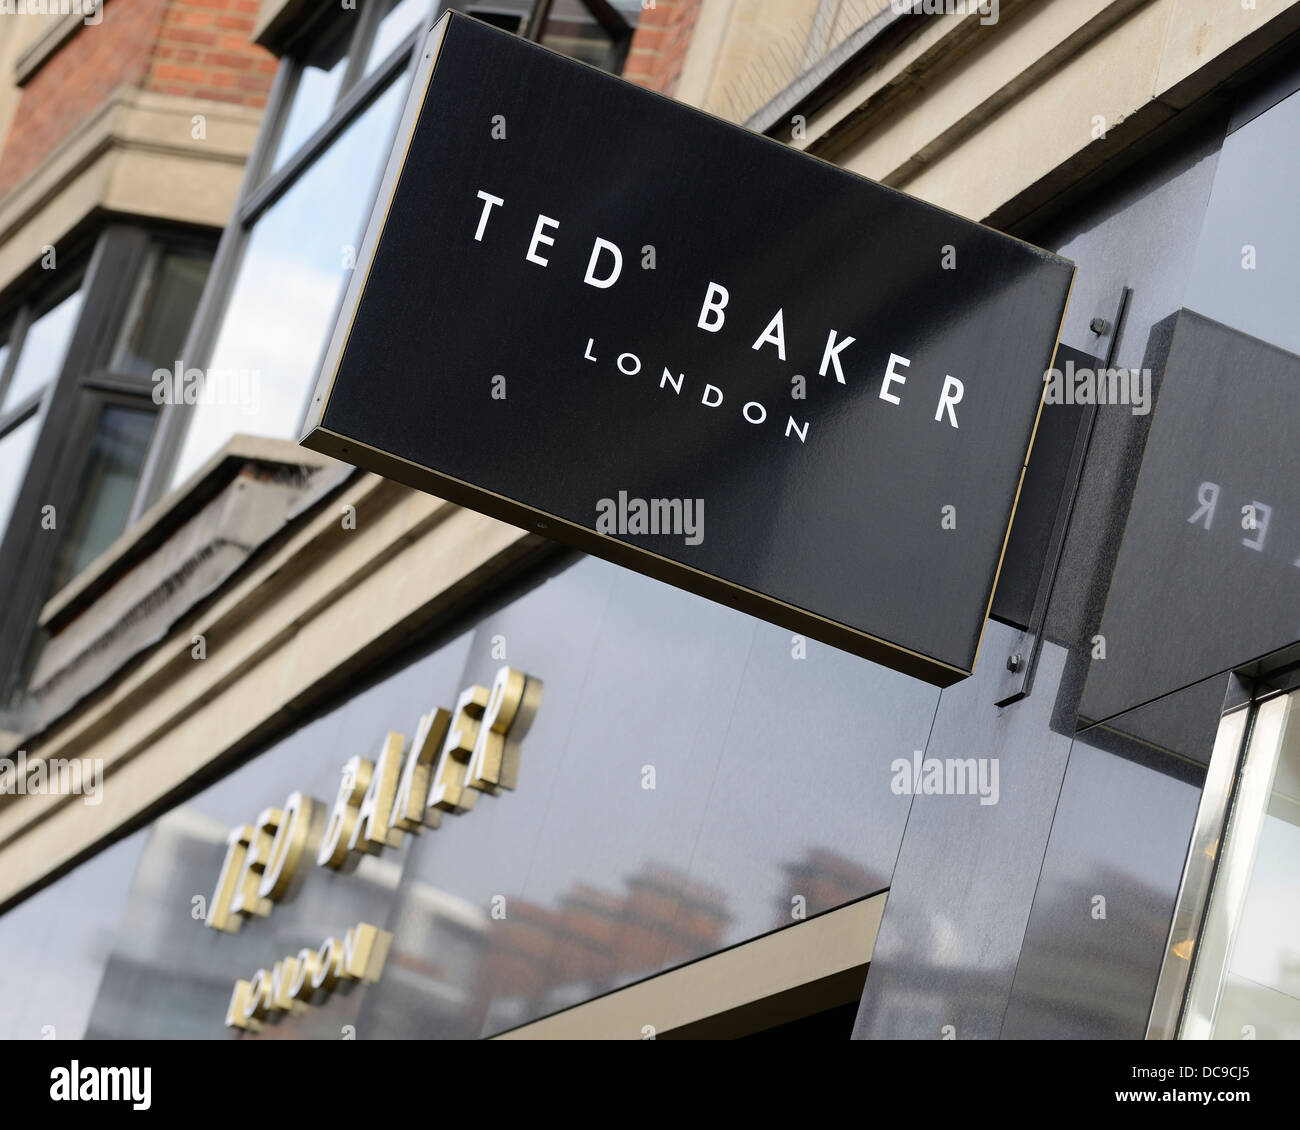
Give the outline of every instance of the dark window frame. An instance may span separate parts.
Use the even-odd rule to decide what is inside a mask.
[[[112,220],[60,250],[59,278],[42,287],[39,268],[31,272],[13,289],[24,296],[11,316],[19,323],[61,289],[77,286],[83,299],[59,366],[46,386],[0,417],[0,436],[37,415],[37,433],[7,524],[0,532],[0,589],[7,597],[0,605],[0,729],[23,730],[32,720],[14,699],[42,607],[51,594],[46,589],[67,530],[59,520],[73,511],[100,415],[106,404],[119,403],[161,412],[153,399],[153,374],[123,373],[110,367],[137,284],[154,248],[161,245],[211,254],[215,243],[211,234],[185,225]],[[37,516],[46,505],[55,506],[56,530],[43,530]],[[4,377],[9,378],[22,345],[15,334]]]
[[[271,167],[301,76],[305,58],[338,13],[327,7],[303,24],[285,50],[271,90],[261,128],[248,159],[231,220],[222,233],[213,265],[182,353],[187,366],[207,367],[255,224],[304,175],[338,137],[394,82],[410,81],[426,31],[448,10],[472,14],[473,7],[491,7],[491,1],[427,0],[425,16],[384,59],[363,73],[383,15],[383,0],[362,0],[353,14],[356,22],[348,40],[344,76],[326,119],[276,168]],[[186,439],[190,417],[177,405],[163,407],[128,519],[129,525],[172,489],[171,480]],[[579,0],[611,37],[611,49],[620,72],[636,30],[606,0]],[[541,38],[554,0],[533,0],[521,34],[534,41]],[[307,389],[301,406],[300,422],[306,419],[311,389]],[[371,193],[377,188],[383,172],[382,165],[374,170]],[[318,364],[328,343],[319,342]]]
[[[8,327],[7,343],[10,347],[4,366],[0,368],[0,405],[2,405],[24,350],[27,336],[34,322],[79,290],[84,285],[84,272],[81,257],[74,253],[72,272],[55,270],[54,279],[34,279],[33,293],[8,314],[2,322]],[[8,409],[0,408],[0,439],[5,436],[39,409],[46,391],[57,375]]]
[[[359,75],[381,19],[382,0],[364,0],[348,17],[356,20],[347,45],[348,65],[328,116],[275,170],[270,168],[295,94],[306,55],[336,13],[325,8],[302,26],[286,49],[276,74],[261,126],[247,162],[231,220],[225,227],[182,354],[187,366],[203,368],[209,363],[255,224],[276,201],[305,175],[325,150],[404,72],[412,74],[417,48],[428,28],[448,6],[444,0],[427,0],[426,18],[366,76]],[[179,404],[163,406],[128,519],[129,525],[171,489],[171,478],[188,432],[189,416]],[[376,169],[372,192],[383,170]]]

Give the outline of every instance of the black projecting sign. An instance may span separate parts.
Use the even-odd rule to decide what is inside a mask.
[[[1160,376],[1158,399],[1098,632],[1094,638],[1080,717],[1098,722],[1227,670],[1263,675],[1276,652],[1287,666],[1300,656],[1300,516],[1295,487],[1300,481],[1300,356],[1185,308],[1156,325],[1146,359]]]
[[[325,362],[304,444],[943,686],[973,670],[1072,278],[1067,261],[455,13],[430,31]]]

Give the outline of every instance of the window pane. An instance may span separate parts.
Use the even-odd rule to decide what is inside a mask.
[[[484,3],[468,5],[465,10],[468,15],[507,31],[517,34],[522,32],[535,0],[488,0]]]
[[[0,536],[6,528],[37,436],[39,413],[34,412],[27,419],[0,438]]]
[[[116,933],[151,832],[143,828],[91,858],[33,896],[6,911],[0,920],[5,950],[13,955],[21,950],[24,960],[7,960],[0,969],[0,1029],[6,1038],[39,1038],[47,1027],[60,1039],[82,1039],[104,975],[108,948]]]
[[[402,41],[430,12],[430,0],[383,0],[387,12],[381,20],[367,58],[365,70],[368,74],[391,53]]]
[[[102,410],[86,466],[82,474],[73,510],[60,544],[51,585],[47,595],[53,595],[104,551],[123,531],[155,421],[153,409],[138,409],[120,405],[108,405]]]
[[[271,167],[276,169],[289,157],[327,120],[339,95],[347,64],[347,50],[353,29],[355,12],[346,8],[321,39],[303,56],[301,72],[292,100],[285,113],[284,124]]]
[[[0,331],[0,380],[3,380],[4,371],[9,357],[9,330],[5,329],[4,331]]]
[[[1257,835],[1244,891],[1227,889],[1224,895],[1239,902],[1238,924],[1219,983],[1220,994],[1211,1035],[1213,1039],[1239,1040],[1248,1032],[1256,1039],[1300,1039],[1300,709],[1300,699],[1294,695],[1289,717],[1273,766],[1259,765],[1260,777],[1271,768],[1271,778],[1255,799],[1246,785],[1240,789],[1229,837]],[[1264,811],[1240,811],[1254,800]],[[1234,845],[1246,853],[1251,845]],[[1216,874],[1216,885],[1225,881]]]
[[[487,0],[487,2],[471,4],[465,8],[466,14],[504,30],[517,34],[523,31],[535,0]]]
[[[621,40],[616,43],[610,32],[598,22],[581,0],[555,0],[540,40],[545,46],[598,68],[618,72],[622,64]],[[628,26],[634,28],[640,8],[639,0],[611,0],[610,6],[620,15]]]
[[[80,309],[83,294],[78,290],[64,298],[33,321],[24,337],[13,375],[0,408],[9,409],[46,385],[55,377],[62,362]]]
[[[219,371],[228,379],[210,382],[198,404],[189,409],[192,417],[172,483],[181,482],[237,433],[295,438],[347,274],[344,264],[345,248],[356,246],[405,91],[405,82],[395,82],[359,117],[260,220],[253,230],[218,333],[208,372]],[[222,387],[249,389],[251,397],[214,394]]]
[[[118,372],[148,376],[159,368],[172,368],[177,360],[205,282],[210,264],[210,255],[194,250],[171,250],[156,245],[152,250],[136,287],[122,332],[110,367]]]

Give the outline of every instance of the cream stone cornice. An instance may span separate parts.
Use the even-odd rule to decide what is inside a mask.
[[[1001,226],[1015,224],[1074,183],[1219,90],[1223,83],[1300,31],[1300,4],[1295,0],[1257,0],[1253,7],[1222,0],[1043,0],[1025,5],[1004,0],[1000,23],[983,28],[976,17],[938,17],[868,69],[862,77],[808,115],[806,139],[797,144],[820,157],[968,217]]]
[[[260,124],[261,111],[220,102],[161,94],[122,86],[96,107],[31,171],[0,199],[0,295],[40,259],[45,246],[56,246],[97,211],[222,228],[228,221],[236,199],[244,165]]]

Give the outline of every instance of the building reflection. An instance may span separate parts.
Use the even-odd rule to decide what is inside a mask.
[[[795,899],[803,900],[798,906],[803,916],[826,911],[876,892],[872,873],[853,860],[826,849],[810,848],[801,859],[782,865],[787,890],[777,906],[778,919],[794,920]]]
[[[475,1012],[469,1023],[474,1035],[490,1034],[592,998],[707,952],[720,948],[729,919],[724,891],[693,881],[679,869],[652,861],[624,880],[624,890],[610,892],[581,881],[557,899],[554,909],[524,900],[512,900],[503,919],[493,920],[475,969],[465,982],[475,984]]]
[[[722,889],[695,881],[678,868],[650,861],[613,892],[580,881],[551,907],[526,900],[510,900],[500,920],[485,914],[478,944],[456,950],[466,965],[452,971],[439,962],[437,977],[411,990],[428,994],[424,1002],[410,1013],[412,1025],[403,1035],[487,1036],[542,1017],[719,950],[736,941],[727,931],[734,924]],[[768,928],[794,923],[795,899],[804,915],[819,913],[870,894],[870,874],[857,863],[833,852],[815,848],[781,866],[783,892]],[[399,930],[390,962],[409,970],[425,963],[438,941],[428,937],[415,952],[405,949],[415,937]],[[430,1033],[431,1010],[454,995],[465,1012],[459,1017],[444,1015],[438,1031]],[[409,899],[427,897],[428,887],[416,882],[407,889]],[[454,985],[474,985],[470,999],[462,999]],[[763,932],[744,929],[740,938]],[[381,993],[388,1000],[392,981]]]
[[[763,930],[735,920],[724,891],[662,862],[648,861],[613,890],[579,880],[548,905],[519,897],[483,907],[401,871],[404,859],[366,857],[348,874],[316,869],[295,895],[232,935],[208,929],[194,913],[195,899],[221,867],[227,829],[192,808],[180,808],[157,822],[138,869],[85,1035],[94,1038],[210,1038],[237,1033],[222,1026],[234,982],[366,920],[394,935],[382,975],[374,985],[350,985],[263,1023],[256,1039],[461,1038],[495,1034],[701,957]],[[832,851],[814,848],[780,866],[779,896],[767,929],[798,920],[792,906],[812,915],[868,894],[869,875],[862,867]]]

